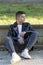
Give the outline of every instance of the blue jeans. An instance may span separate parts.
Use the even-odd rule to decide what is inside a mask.
[[[5,43],[7,48],[10,53],[11,54],[16,51],[17,52],[19,52],[25,49],[26,48],[28,48],[30,50],[32,47],[32,45],[33,47],[36,42],[38,38],[38,32],[34,31],[33,31],[30,36],[29,36],[25,39],[24,40],[24,44],[20,45],[18,41],[13,40],[12,38],[7,36],[5,39]]]

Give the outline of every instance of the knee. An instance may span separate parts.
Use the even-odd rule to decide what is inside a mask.
[[[39,33],[40,32],[34,31],[33,34],[38,37]]]
[[[11,39],[12,38],[8,36],[6,37],[5,38],[5,42],[7,39],[7,41]]]
[[[39,33],[40,32],[35,31],[35,35],[37,35],[38,37]]]

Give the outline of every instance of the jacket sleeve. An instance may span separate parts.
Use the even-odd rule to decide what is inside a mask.
[[[12,24],[9,28],[8,35],[6,35],[12,37],[12,31],[13,33],[12,28]]]
[[[26,32],[30,32],[28,33],[32,32],[31,33],[35,31],[36,31],[28,22],[27,24],[27,28]]]
[[[6,35],[12,38],[12,39],[17,40],[18,38],[16,34],[16,32],[17,31],[13,30],[13,26],[12,24],[9,28],[8,35]]]
[[[31,31],[35,31],[35,30],[29,23],[28,27],[29,25],[29,30]]]

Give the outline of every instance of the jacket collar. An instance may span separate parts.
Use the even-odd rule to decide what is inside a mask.
[[[24,31],[24,23],[22,23],[22,31]],[[14,25],[14,27],[17,27],[17,22],[15,22]],[[18,28],[17,29],[18,31]]]

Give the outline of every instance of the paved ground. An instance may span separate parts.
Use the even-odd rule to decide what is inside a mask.
[[[20,62],[16,64],[13,65],[43,65],[43,50],[33,50],[35,51],[31,51],[30,54],[32,57],[32,58],[33,59],[29,60],[22,59],[21,62]],[[0,65],[10,65],[10,63],[11,57],[7,51],[0,51]]]

